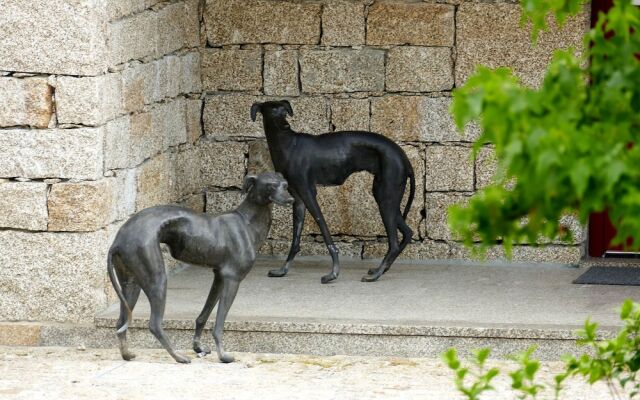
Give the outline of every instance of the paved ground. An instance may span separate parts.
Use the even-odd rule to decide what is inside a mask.
[[[437,264],[396,263],[390,271],[376,283],[361,283],[360,279],[376,262],[343,262],[342,274],[335,283],[320,285],[320,277],[329,271],[330,264],[326,259],[299,261],[285,278],[267,278],[268,269],[281,265],[282,260],[258,260],[256,267],[242,283],[239,292],[230,312],[229,320],[259,320],[296,322],[319,321],[326,323],[378,324],[485,327],[574,329],[581,326],[588,316],[603,326],[618,326],[619,322],[616,310],[625,298],[638,297],[639,289],[633,286],[576,285],[570,283],[585,270],[561,265],[472,265],[459,263]],[[189,267],[170,277],[165,322],[170,326],[172,320],[188,321],[189,327],[199,313],[208,293],[213,277],[208,269]],[[138,318],[147,319],[149,314],[146,298],[142,297],[133,315]],[[116,304],[100,317],[117,318],[119,308]]]
[[[344,356],[320,357],[297,355],[235,354],[238,361],[232,364],[221,364],[213,357],[198,358],[188,365],[175,364],[163,350],[137,350],[138,358],[131,362],[122,362],[116,349],[95,349],[0,347],[0,399],[24,400],[87,399],[216,399],[305,399],[392,399],[451,400],[460,399],[453,387],[451,373],[440,360]],[[571,381],[562,400],[604,400],[613,399],[604,385],[589,386],[579,381]],[[487,400],[515,399],[508,389],[509,380],[503,378],[496,382],[497,391],[486,396]],[[541,379],[548,381],[562,368],[560,363],[545,363],[541,371]],[[503,361],[492,364],[509,369],[511,365]]]

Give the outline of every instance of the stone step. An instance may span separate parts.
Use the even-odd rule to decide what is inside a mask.
[[[411,357],[439,357],[448,347],[455,346],[463,355],[479,347],[492,347],[494,357],[502,358],[533,345],[537,345],[536,357],[545,360],[557,360],[562,354],[580,351],[575,345],[576,331],[588,317],[602,325],[602,337],[610,337],[620,325],[616,310],[625,298],[637,295],[636,288],[620,286],[572,285],[571,281],[585,270],[557,265],[515,265],[399,262],[377,283],[362,283],[359,278],[376,262],[343,262],[342,274],[335,283],[321,286],[319,279],[331,266],[327,260],[299,260],[287,277],[278,279],[266,277],[268,269],[281,265],[279,260],[260,260],[242,285],[225,326],[224,341],[228,351],[271,353],[288,353],[364,355]],[[187,267],[170,277],[164,327],[178,348],[190,349],[195,319],[203,305],[213,277],[210,271],[196,267]],[[47,345],[83,345],[90,347],[117,347],[114,328],[119,308],[117,303],[95,317],[95,327],[48,326],[43,328],[41,343]],[[158,343],[147,330],[149,307],[142,295],[130,328],[132,347],[159,347]],[[202,336],[210,346],[213,341],[208,331]]]

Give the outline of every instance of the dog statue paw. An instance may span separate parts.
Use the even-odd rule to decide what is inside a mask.
[[[219,356],[219,360],[223,363],[231,363],[235,361],[235,358],[231,355],[227,353],[224,353]]]

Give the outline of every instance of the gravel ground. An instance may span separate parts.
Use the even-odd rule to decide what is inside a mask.
[[[48,347],[0,347],[0,399],[128,399],[261,399],[380,399],[384,398],[434,400],[462,399],[453,388],[452,374],[442,361],[433,359],[341,356],[327,357],[296,355],[234,353],[237,361],[231,364],[220,364],[214,356],[193,359],[191,365],[176,364],[164,350],[135,349],[138,356],[133,362],[123,362],[117,349],[83,349]],[[605,385],[590,386],[580,381],[570,381],[563,399],[570,400],[590,399],[603,400],[613,399]],[[483,397],[488,400],[515,399],[508,389],[509,378],[500,378],[495,385],[498,391]],[[562,363],[544,363],[540,374],[543,381],[551,381],[553,374],[560,371]],[[508,362],[496,361],[491,364],[508,370],[514,366]]]

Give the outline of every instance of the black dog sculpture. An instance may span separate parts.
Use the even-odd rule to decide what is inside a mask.
[[[287,183],[280,173],[264,173],[257,176],[246,176],[242,189],[248,194],[238,208],[228,213],[216,217],[177,206],[158,206],[145,209],[132,216],[120,229],[108,254],[108,273],[115,290],[121,302],[119,319],[117,325],[121,355],[126,361],[136,357],[128,350],[126,331],[132,318],[132,312],[142,288],[149,300],[151,311],[149,326],[152,333],[175,360],[181,363],[191,362],[189,358],[175,352],[162,327],[166,298],[167,280],[160,243],[167,244],[173,257],[183,262],[212,268],[216,275],[204,307],[197,319],[193,345],[194,351],[198,353],[211,353],[209,349],[200,343],[201,333],[215,305],[219,301],[213,336],[216,344],[218,357],[223,362],[231,362],[235,359],[223,351],[222,336],[225,319],[238,290],[240,281],[244,279],[253,266],[257,253],[267,236],[272,221],[271,203],[290,204],[293,200],[287,191]]]
[[[364,131],[333,132],[316,136],[293,131],[286,119],[287,114],[293,116],[292,108],[288,100],[253,103],[250,116],[254,122],[259,111],[263,116],[263,124],[271,157],[276,171],[281,172],[289,183],[289,190],[294,199],[293,212],[293,240],[285,265],[279,269],[270,271],[268,276],[279,277],[286,275],[299,248],[306,208],[318,224],[332,259],[332,272],[320,278],[323,284],[335,280],[339,274],[338,252],[316,199],[316,185],[341,185],[353,173],[365,170],[374,175],[373,194],[379,208],[388,239],[389,248],[379,267],[370,269],[368,275],[361,279],[367,282],[375,281],[387,271],[412,238],[412,231],[405,221],[413,200],[415,191],[415,179],[413,169],[408,158],[400,146],[382,135]],[[410,181],[410,193],[403,213],[400,209],[408,177]],[[398,244],[398,228],[404,237]]]

